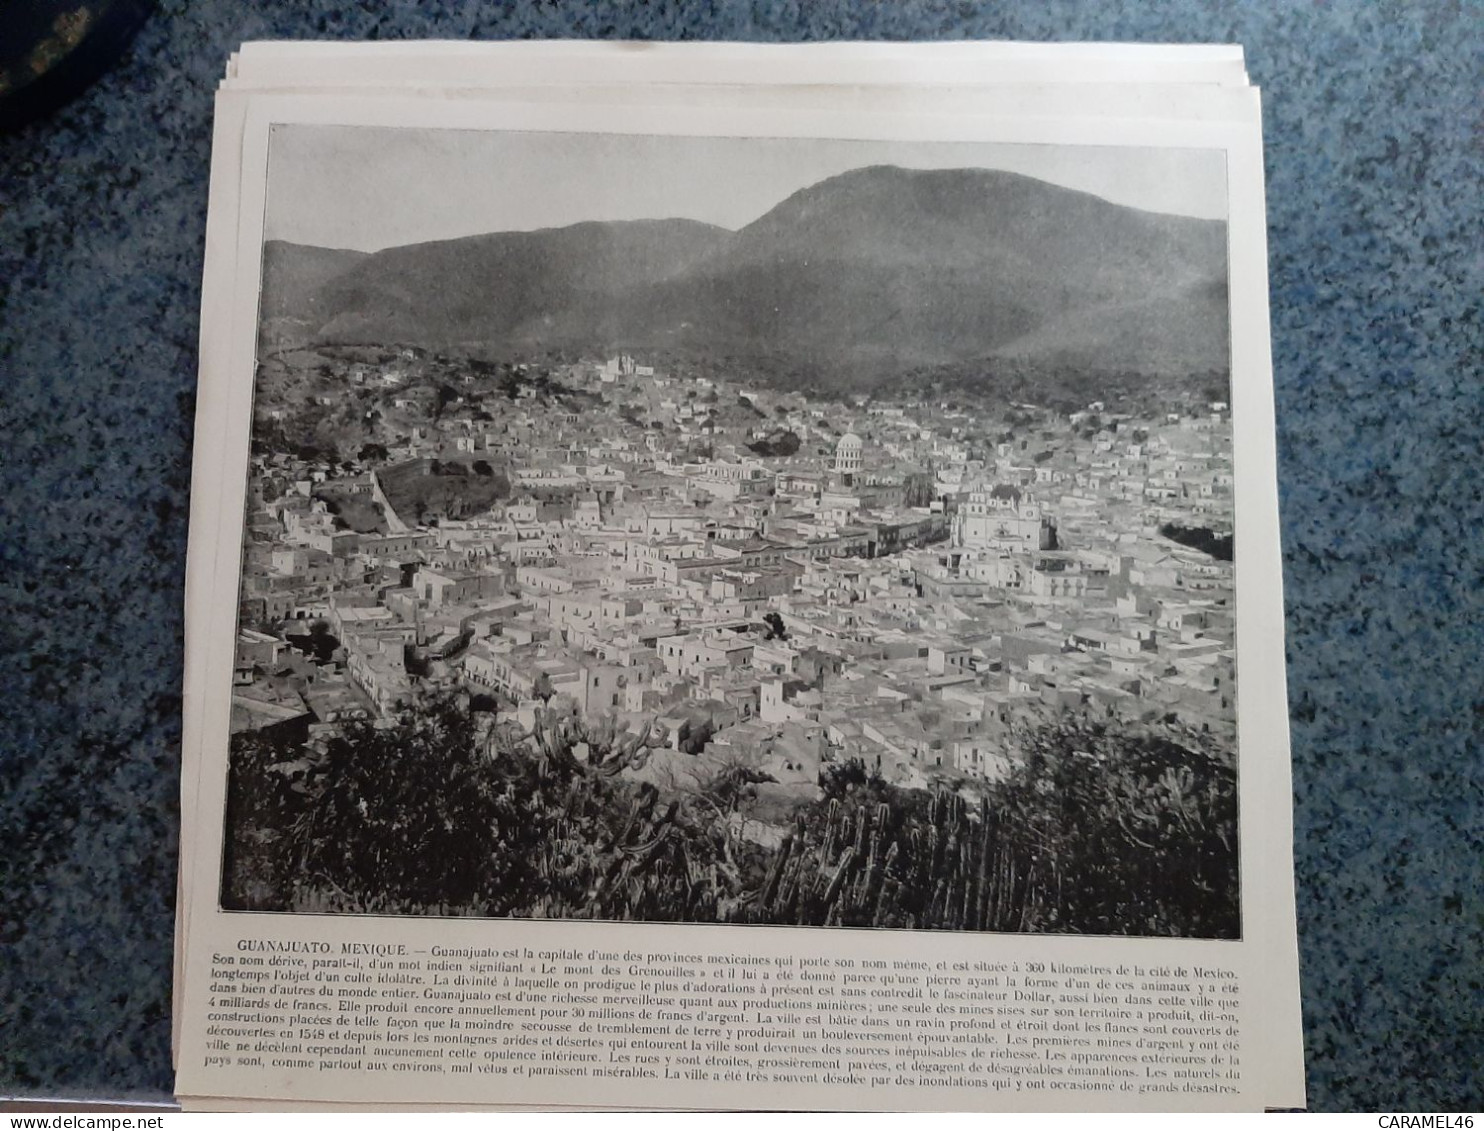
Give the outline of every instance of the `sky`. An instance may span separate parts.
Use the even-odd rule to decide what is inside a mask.
[[[585,220],[688,218],[738,230],[799,189],[848,170],[882,164],[913,168],[988,168],[1017,172],[1142,209],[1208,218],[1226,217],[1225,156],[1216,150],[983,143],[875,141],[785,138],[732,138],[277,124],[271,134],[264,238],[363,251],[489,232],[558,227]]]

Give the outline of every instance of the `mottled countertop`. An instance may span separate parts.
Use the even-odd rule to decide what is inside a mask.
[[[212,93],[230,51],[246,38],[611,37],[769,40],[955,38],[1240,42],[1265,97],[1273,322],[1294,767],[1298,904],[1310,1097],[1314,1109],[1478,1110],[1484,1100],[1484,615],[1483,479],[1484,7],[1476,0],[1426,2],[1205,0],[989,3],[984,0],[752,0],[467,4],[398,0],[376,5],[167,0],[119,67],[63,112],[0,143],[0,720],[0,1093],[161,1098],[169,1092],[169,1005],[177,814],[183,573]]]

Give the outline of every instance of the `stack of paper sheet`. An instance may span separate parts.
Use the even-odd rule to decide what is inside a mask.
[[[207,240],[189,567],[175,1054],[181,1103],[197,1109],[559,1107],[1068,1110],[1253,1109],[1303,1106],[1259,104],[1236,46],[981,44],[428,43],[245,43],[218,91]]]

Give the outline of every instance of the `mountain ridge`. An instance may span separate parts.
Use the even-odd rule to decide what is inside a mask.
[[[478,343],[530,352],[620,348],[719,356],[815,369],[848,386],[853,369],[873,382],[898,371],[1004,357],[1166,374],[1227,368],[1226,223],[1139,210],[1018,174],[982,169],[915,170],[868,165],[801,188],[736,232],[692,220],[591,221],[528,232],[499,232],[395,247],[372,253],[339,253],[279,243],[271,276],[265,247],[264,327],[273,313],[292,344]],[[303,255],[302,272],[287,262]]]

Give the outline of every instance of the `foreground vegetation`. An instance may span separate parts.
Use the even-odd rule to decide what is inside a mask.
[[[387,728],[352,723],[320,749],[282,747],[253,734],[233,739],[222,904],[233,909],[754,923],[1234,938],[1239,933],[1235,772],[1228,758],[1188,735],[1119,733],[1077,723],[1017,734],[1020,759],[1008,779],[970,790],[904,790],[886,783],[857,761],[826,766],[819,799],[800,805],[782,841],[768,848],[738,834],[763,775],[741,764],[728,765],[691,790],[667,793],[622,773],[650,756],[643,737],[546,711],[531,732],[449,699]]]

